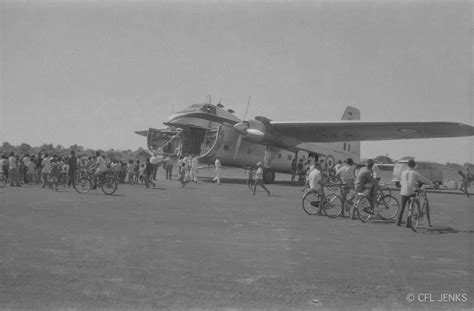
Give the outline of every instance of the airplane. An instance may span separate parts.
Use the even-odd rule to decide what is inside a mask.
[[[368,141],[451,137],[474,136],[474,127],[465,124],[452,122],[370,122],[360,121],[360,110],[347,105],[341,121],[274,121],[259,115],[252,120],[242,120],[234,115],[234,111],[225,109],[222,104],[213,105],[209,103],[202,104],[194,104],[168,117],[168,121],[163,123],[169,128],[159,129],[152,128],[134,133],[147,137],[148,148],[153,154],[162,156],[197,155],[200,163],[213,164],[218,155],[223,166],[245,167],[252,166],[263,159],[264,167],[263,179],[265,183],[273,183],[275,179],[275,172],[291,173],[291,162],[295,159],[306,161],[315,156],[325,169],[330,169],[339,161],[351,157],[355,163],[360,163],[360,141]]]

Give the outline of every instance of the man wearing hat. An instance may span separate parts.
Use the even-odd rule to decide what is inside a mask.
[[[268,196],[270,195],[270,191],[267,189],[263,183],[263,166],[262,162],[259,162],[256,164],[258,168],[255,175],[256,177],[255,183],[254,184],[253,195],[255,195],[257,185],[259,185],[266,191]]]

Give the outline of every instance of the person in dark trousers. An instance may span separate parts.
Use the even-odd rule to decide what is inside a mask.
[[[174,161],[172,157],[173,156],[168,156],[165,160],[166,180],[171,180],[172,178],[173,163]]]
[[[298,177],[298,181],[301,181],[303,177],[304,173],[304,166],[303,159],[300,159],[297,165]]]
[[[296,157],[294,158],[293,159],[291,163],[291,173],[292,171],[291,179],[292,183],[294,181],[297,173],[297,159]]]
[[[68,160],[67,165],[68,163],[68,177],[69,175],[68,185],[66,186],[70,187],[72,185],[74,188],[75,184],[76,175],[77,165],[77,158],[75,154],[75,151],[71,151],[71,155]]]
[[[469,168],[467,168],[467,171],[465,175],[461,170],[458,170],[458,174],[460,175],[461,181],[461,187],[458,189],[465,193],[468,199],[470,197],[469,190],[469,186],[472,180],[472,175],[470,172]]]
[[[376,195],[378,191],[378,182],[374,178],[372,174],[372,168],[375,162],[371,159],[369,159],[366,166],[361,168],[357,174],[355,181],[355,189],[357,193],[363,193],[366,185],[371,186],[367,196],[371,207],[371,209],[366,211],[373,214],[373,210],[376,198]],[[355,215],[351,216],[354,217]]]
[[[415,188],[419,187],[419,184],[427,184],[434,188],[433,182],[416,171],[415,172],[416,162],[412,159],[408,161],[408,169],[402,172],[400,176],[401,190],[400,188],[401,203],[401,207],[396,224],[397,226],[401,226],[404,211],[407,203],[410,198],[415,196]],[[410,227],[410,219],[407,217],[406,227]]]
[[[179,166],[179,170],[178,174],[180,183],[181,181],[182,187],[184,187],[186,186],[186,182],[185,178],[186,174],[186,165],[185,163],[181,163],[181,166]]]
[[[145,183],[146,188],[149,188],[149,183],[152,183],[154,188],[156,186],[155,182],[152,180],[152,176],[154,169],[154,165],[150,162],[150,158],[149,157],[146,161],[145,174],[145,178],[144,176],[145,182]]]

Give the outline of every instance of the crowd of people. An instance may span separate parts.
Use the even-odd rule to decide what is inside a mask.
[[[367,208],[366,212],[373,214],[375,202],[379,186],[380,177],[378,171],[374,169],[374,161],[371,159],[368,160],[365,166],[358,169],[351,158],[347,158],[343,163],[337,163],[333,170],[335,176],[343,185],[341,196],[345,199],[348,193],[353,190],[357,193],[366,193],[371,206]],[[401,200],[401,208],[396,223],[397,227],[401,225],[405,208],[409,199],[415,196],[415,189],[422,184],[425,184],[434,187],[433,182],[415,170],[416,164],[415,160],[408,160],[408,169],[402,172],[400,180],[401,186],[400,192]],[[316,158],[310,166],[308,177],[308,186],[310,190],[315,192],[322,198],[326,197],[323,188],[324,184],[323,177],[323,171]],[[409,219],[407,216],[406,226],[410,227]],[[320,205],[319,215],[323,215]],[[354,220],[356,215],[348,215]]]
[[[70,155],[66,156],[49,155],[41,152],[35,155],[25,154],[21,156],[13,152],[1,156],[0,163],[3,174],[12,187],[20,187],[24,184],[40,184],[43,188],[47,187],[57,191],[59,185],[74,186],[77,172],[81,170],[92,171],[96,177],[107,171],[113,172],[119,183],[144,184],[147,188],[151,186],[155,187],[158,168],[162,166],[165,171],[166,180],[172,180],[174,163],[177,163],[178,178],[183,188],[188,182],[198,182],[198,155],[176,156],[170,156],[159,160],[151,155],[141,162],[137,160],[130,160],[126,163],[118,159],[106,157],[98,152],[94,156],[82,157],[78,158],[73,150]],[[305,181],[304,192],[307,188],[322,194],[321,185],[331,177],[341,181],[344,185],[341,195],[345,198],[351,189],[361,193],[366,185],[371,185],[368,196],[373,205],[378,189],[378,183],[380,179],[380,173],[373,160],[369,159],[366,166],[358,168],[351,158],[336,162],[332,169],[324,169],[316,156],[312,155],[306,162],[302,159],[292,161],[292,182],[297,175],[299,181]],[[414,171],[414,160],[410,160],[408,164],[408,170],[403,173],[401,180],[402,214],[408,198],[413,195],[414,180],[431,185],[429,180],[417,173],[404,173]],[[263,182],[263,164],[259,161],[254,168],[249,168],[248,184],[255,196],[257,186],[263,188],[270,196],[270,192]],[[468,186],[472,180],[472,175],[468,168],[467,173],[459,172],[462,179],[462,190],[469,198]],[[220,185],[221,159],[218,155],[215,161],[215,174],[214,181]]]
[[[93,156],[77,157],[73,150],[70,155],[66,156],[51,155],[47,153],[39,153],[35,155],[26,154],[20,155],[13,152],[1,155],[0,164],[2,174],[12,187],[19,187],[26,185],[37,184],[54,190],[58,190],[58,185],[73,186],[79,171],[85,170],[93,173],[96,177],[105,172],[113,172],[119,184],[120,183],[143,184],[147,187],[156,186],[158,167],[163,166],[166,180],[171,180],[173,175],[173,167],[177,162],[178,170],[178,178],[184,187],[185,183],[198,181],[198,155],[176,156],[169,156],[163,159],[159,159],[151,155],[144,159],[124,161],[113,158],[108,158],[99,152]]]

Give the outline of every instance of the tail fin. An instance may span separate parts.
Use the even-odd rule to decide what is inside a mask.
[[[343,114],[342,119],[343,120],[360,120],[360,110],[356,108],[349,106],[347,106]]]
[[[345,152],[347,152],[347,156],[350,157],[357,163],[360,161],[360,141],[354,141],[348,143]],[[342,119],[343,120],[360,120],[360,110],[356,108],[349,106],[347,106],[343,114]]]

